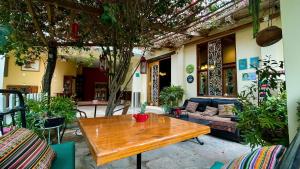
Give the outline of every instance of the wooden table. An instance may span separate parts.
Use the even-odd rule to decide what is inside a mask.
[[[77,106],[95,106],[94,111],[94,119],[96,116],[97,106],[107,106],[108,104],[108,102],[106,101],[78,101],[77,104]]]
[[[135,120],[131,115],[124,115],[107,117],[91,118],[83,118],[79,119],[79,125],[83,134],[86,138],[90,150],[93,157],[96,162],[97,166],[101,165],[120,159],[134,155],[137,155],[137,168],[141,169],[141,153],[179,142],[196,137],[201,135],[210,133],[210,128],[206,126],[160,115],[149,113],[150,117],[146,122],[138,123]]]

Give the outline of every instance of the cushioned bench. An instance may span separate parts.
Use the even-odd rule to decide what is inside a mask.
[[[210,169],[228,169],[226,168],[235,169],[241,169],[248,168],[250,164],[260,164],[263,162],[268,165],[268,169],[299,169],[300,167],[300,132],[299,130],[297,134],[294,138],[290,144],[286,151],[284,151],[280,154],[279,150],[274,151],[271,153],[267,152],[266,151],[261,149],[266,149],[266,147],[263,147],[256,150],[246,155],[242,156],[243,158],[240,157],[226,164],[225,164],[221,162],[215,162],[213,166],[212,165]],[[236,165],[227,166],[228,164],[232,164],[234,163]],[[273,158],[276,156],[277,154],[277,158]],[[261,152],[265,152],[265,154],[264,154]],[[261,168],[266,168],[266,166]],[[257,154],[261,153],[260,155]],[[247,161],[247,163],[244,162]],[[270,164],[272,163],[273,165]]]

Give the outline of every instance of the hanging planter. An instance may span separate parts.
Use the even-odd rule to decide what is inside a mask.
[[[256,42],[259,46],[264,47],[269,46],[274,44],[280,40],[282,39],[282,29],[276,26],[270,26],[257,33],[256,40]]]

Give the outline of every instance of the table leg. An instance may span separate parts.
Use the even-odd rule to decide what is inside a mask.
[[[51,137],[50,129],[48,129],[48,144],[50,145],[51,144],[51,140],[50,135]]]
[[[139,154],[137,154],[137,169],[141,169],[141,153]]]
[[[60,144],[60,127],[58,125],[57,130],[57,134],[58,144]]]
[[[204,142],[199,140],[198,137],[195,137],[195,138],[200,145],[204,145]]]
[[[97,105],[95,105],[94,114],[94,118],[96,118]]]

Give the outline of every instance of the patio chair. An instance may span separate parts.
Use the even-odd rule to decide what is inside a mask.
[[[131,104],[128,100],[127,102],[126,102],[122,105],[125,105],[121,108],[114,111],[114,112],[118,112],[118,111],[122,110],[122,115],[126,115],[127,114]]]
[[[51,169],[75,169],[75,143],[73,142],[65,142],[67,143],[51,145],[50,146],[54,151],[56,155],[56,156],[54,160],[51,165]],[[21,122],[22,128],[26,128],[26,106],[24,102],[24,99],[21,92],[16,90],[6,90],[0,89],[0,93],[11,94],[16,94],[19,99],[19,105],[16,107],[9,110],[5,112],[0,112],[0,124],[1,134],[5,134],[3,130],[3,122],[6,116],[10,115],[12,118],[13,126],[16,126],[14,117],[16,113],[20,113],[21,115]]]

